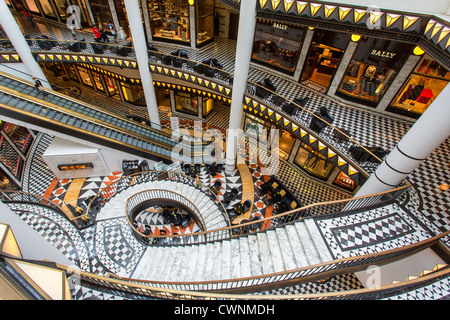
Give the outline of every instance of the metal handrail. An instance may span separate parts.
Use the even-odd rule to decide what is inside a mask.
[[[362,269],[368,265],[388,263],[428,248],[450,233],[447,231],[429,239],[399,248],[361,256],[343,258],[311,266],[275,273],[252,277],[210,281],[178,282],[171,282],[144,280],[127,278],[109,274],[106,277],[82,271],[78,272],[82,280],[108,288],[112,288],[146,296],[154,296],[169,299],[181,299],[198,297],[202,299],[212,299],[216,298],[229,299],[292,299],[311,298],[320,299],[355,295],[359,297],[361,293],[366,296],[381,291],[398,292],[394,289],[402,288],[406,285],[415,284],[433,279],[440,276],[449,274],[450,269],[446,268],[430,274],[402,283],[398,283],[374,289],[360,289],[335,293],[288,295],[263,295],[216,293],[212,291],[221,291],[237,289],[242,290],[243,288],[264,290],[264,285],[272,284],[276,282],[285,283],[303,276],[310,279],[325,278],[332,274],[337,274],[336,270],[343,274],[347,270]],[[57,264],[60,269],[70,271],[68,267]],[[345,267],[338,269],[333,267],[337,265]]]
[[[87,226],[92,224],[95,216],[87,210],[84,214],[77,216],[73,216],[69,209],[68,209],[67,205],[63,200],[61,206],[55,203],[49,199],[43,197],[35,194],[19,191],[2,190],[0,193],[2,197],[2,202],[18,202],[31,203],[39,205],[43,205],[48,207],[58,212],[76,227],[79,228],[84,228]],[[91,221],[91,223],[86,223],[86,221]]]
[[[285,212],[256,220],[236,225],[231,225],[225,209],[216,194],[214,194],[216,201],[220,204],[222,211],[228,222],[228,227],[198,232],[189,235],[192,236],[206,237],[209,241],[223,240],[255,232],[258,228],[262,231],[275,227],[301,220],[305,218],[315,216],[314,209],[321,213],[321,208],[331,208],[333,212],[328,212],[326,214],[355,212],[391,203],[406,191],[410,187],[410,183],[396,188],[374,194],[346,199],[316,203],[308,205]],[[102,202],[106,201],[115,194],[123,190],[118,190],[117,186],[121,184],[125,181],[133,181],[138,180],[139,175],[149,175],[153,174],[156,178],[158,174],[166,173],[169,175],[181,175],[193,180],[190,176],[175,172],[154,170],[154,171],[139,172],[122,178],[99,191],[88,205],[88,212],[91,204],[98,201]],[[213,192],[208,187],[201,184],[211,195]],[[163,237],[168,236],[155,235],[154,238]],[[321,215],[325,215],[322,211]]]
[[[139,176],[145,176],[150,180],[145,180],[146,182],[153,181],[161,181],[157,179],[163,174],[168,173],[168,180],[172,181],[176,181],[189,184],[193,186],[199,185],[201,187],[200,191],[204,190],[211,198],[215,200],[227,224],[230,225],[229,218],[224,207],[219,198],[210,188],[200,181],[197,181],[193,178],[183,173],[170,171],[158,170],[150,170],[148,171],[135,173],[121,178],[102,189],[92,198],[87,207],[88,213],[93,203],[100,203],[104,204],[106,202],[117,193],[117,189],[124,190],[130,186],[129,182],[137,180]],[[183,178],[180,180],[176,180],[177,176]],[[124,184],[123,188],[117,187]],[[152,237],[164,237],[162,236],[154,236]]]

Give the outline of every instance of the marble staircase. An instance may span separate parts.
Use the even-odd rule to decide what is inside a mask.
[[[149,246],[143,255],[139,264],[130,278],[154,281],[172,281],[176,282],[191,281],[207,281],[231,279],[254,276],[290,270],[333,260],[312,219],[306,219],[287,226],[226,240],[207,243],[179,246],[162,246],[158,247]]]
[[[191,185],[175,181],[150,181],[133,185],[118,193],[107,202],[98,214],[96,220],[96,221],[114,218],[125,217],[125,204],[127,199],[136,194],[142,191],[153,189],[160,189],[175,192],[185,197],[195,205],[199,211],[204,221],[206,230],[210,230],[227,227],[227,223],[217,203],[211,199],[208,195]]]

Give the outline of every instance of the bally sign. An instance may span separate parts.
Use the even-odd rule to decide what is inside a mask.
[[[395,53],[373,49],[371,52],[371,55],[373,55],[386,58],[392,58],[397,54]]]
[[[275,22],[273,23],[273,27],[284,30],[286,30],[288,26],[287,25],[283,25]]]

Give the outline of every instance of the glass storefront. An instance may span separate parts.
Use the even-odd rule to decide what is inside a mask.
[[[145,105],[145,98],[143,89],[141,85],[137,85],[129,84],[122,82],[120,82],[120,84],[122,92],[123,97],[126,102],[129,102],[136,105]]]
[[[104,82],[106,86],[109,96],[112,97],[118,94],[118,91],[117,84],[114,78],[103,75]]]
[[[61,21],[65,22],[67,19],[68,18],[67,9],[69,5],[69,2],[66,0],[54,0],[55,5],[58,11],[58,15],[59,15]]]
[[[256,139],[260,137],[264,137],[263,132],[263,130],[266,130],[266,136],[268,136],[268,133],[270,129],[270,124],[250,114],[246,114],[246,117],[244,123],[244,130],[247,134]]]
[[[311,147],[302,142],[298,151],[295,157],[294,162],[309,173],[322,179],[326,180],[334,169],[335,165],[327,161],[326,160],[325,156],[312,149]]]
[[[56,15],[51,4],[49,0],[39,0],[39,2],[42,8],[44,15],[49,18],[57,20],[56,19]]]
[[[290,133],[286,130],[280,129],[279,142],[279,149],[280,157],[287,160],[292,149],[295,141],[295,137]]]
[[[198,116],[198,97],[195,95],[188,93],[183,92],[175,91],[175,110],[179,112],[190,114],[196,116]]]
[[[252,61],[273,67],[282,71],[292,73],[294,72],[298,59],[301,46],[305,32],[305,28],[301,27],[295,27],[276,22],[264,22],[258,19],[256,26],[252,55]]]
[[[450,72],[427,54],[425,54],[408,79],[402,88],[386,110],[415,118],[420,117],[450,81]]]
[[[110,6],[109,5],[108,0],[90,0],[89,2],[90,4],[92,13],[95,20],[95,21],[92,22],[105,30],[109,30],[108,23],[109,25],[109,21],[113,21],[111,14]],[[118,26],[114,26],[117,28],[118,30]]]
[[[211,98],[204,97],[202,103],[202,117],[204,118],[210,114],[213,109],[214,104],[214,100]]]
[[[375,107],[381,99],[408,57],[413,49],[413,45],[389,40],[373,38],[364,38],[360,42],[347,68],[344,76],[337,90],[336,95],[352,101],[364,104],[368,106]]]
[[[88,70],[82,67],[78,66],[77,65],[77,69],[79,73],[82,83],[90,87],[93,87],[93,82],[90,75]]]
[[[328,88],[340,62],[346,48],[350,40],[350,35],[345,33],[340,33],[326,30],[316,29],[313,36],[311,45],[301,77],[301,81],[309,80]]]
[[[196,6],[196,24],[197,40],[196,38],[197,45],[205,44],[209,42],[209,40],[213,39],[214,35],[214,20],[215,0],[205,0],[200,2]]]
[[[40,14],[40,11],[37,5],[34,0],[25,0],[25,1],[30,12]]]
[[[334,184],[349,190],[352,191],[354,191],[356,187],[356,183],[349,177],[345,173],[341,171],[336,178],[333,183]]]
[[[189,12],[189,7],[188,0],[155,0],[153,1],[147,1],[149,11],[152,34],[153,39],[161,41],[174,40],[177,42],[187,42],[184,44],[189,44],[190,40]]]

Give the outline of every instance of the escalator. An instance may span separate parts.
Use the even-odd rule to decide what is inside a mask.
[[[33,85],[23,80],[16,79],[0,72],[0,106],[1,114],[7,117],[82,139],[156,161],[172,162],[171,153],[173,149],[180,142],[175,140],[167,133],[119,116],[88,104],[47,89],[49,96],[43,101],[43,97]],[[190,153],[194,156],[198,154],[194,152]]]

